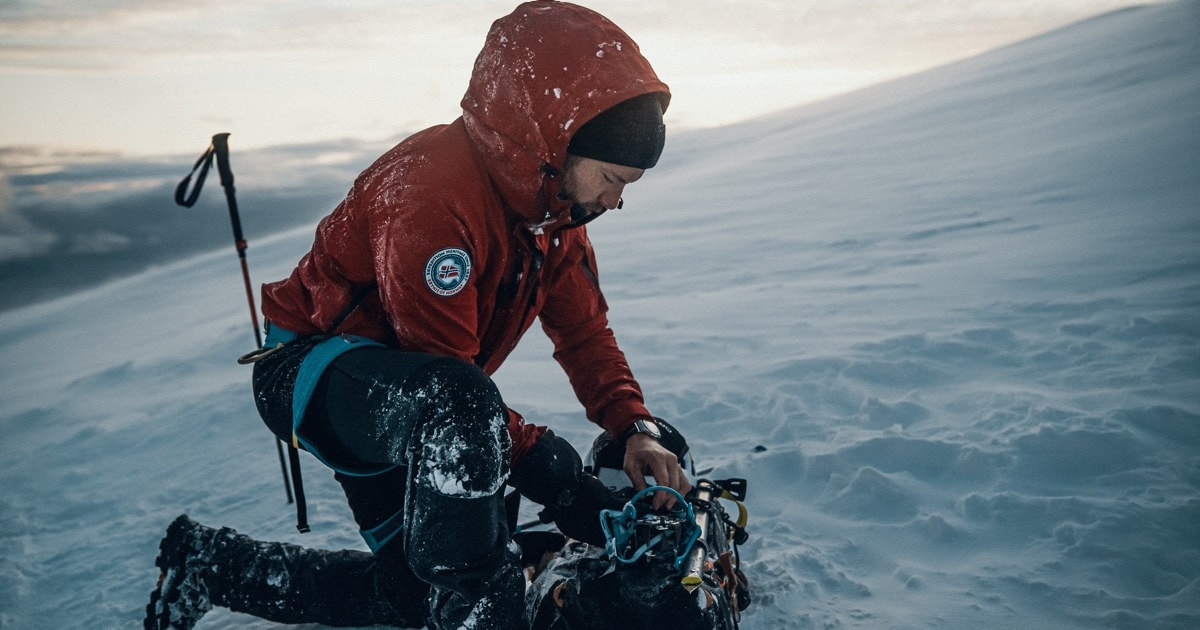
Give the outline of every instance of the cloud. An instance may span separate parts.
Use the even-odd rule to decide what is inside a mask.
[[[48,254],[60,240],[58,236],[50,232],[39,229],[14,211],[10,210],[2,210],[0,214],[0,263],[15,260],[33,258]]]
[[[133,245],[133,239],[129,236],[103,230],[88,234],[82,234],[74,236],[68,251],[72,254],[105,254],[124,251]]]
[[[197,204],[188,210],[174,204],[174,187],[190,170],[197,155],[134,159],[104,154],[69,155],[24,149],[0,151],[0,290],[0,309],[11,308],[61,295],[188,256],[233,246],[227,205],[216,171],[211,169]],[[341,199],[355,175],[386,148],[385,143],[370,144],[347,141],[332,141],[234,153],[231,157],[241,221],[249,241],[319,220]]]
[[[200,62],[251,56],[343,54],[397,46],[435,36],[437,31],[446,30],[451,34],[464,17],[462,8],[433,0],[390,2],[333,3],[310,0],[281,4],[274,0],[242,0],[204,5],[182,0],[92,0],[88,2],[19,2],[0,8],[0,66],[44,71],[65,70],[111,70],[135,68],[154,68],[184,60]],[[495,17],[512,9],[507,3],[495,2]],[[471,33],[472,40],[482,41],[483,30]]]
[[[51,232],[40,229],[22,215],[20,211],[12,206],[12,195],[7,175],[0,170],[0,263],[11,260],[36,257],[47,253],[58,242],[58,237]]]

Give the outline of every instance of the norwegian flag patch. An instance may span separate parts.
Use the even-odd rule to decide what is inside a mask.
[[[469,256],[465,251],[455,248],[447,248],[438,251],[431,256],[425,268],[425,279],[428,287],[436,294],[440,296],[451,296],[457,294],[465,287],[471,273],[471,262]]]

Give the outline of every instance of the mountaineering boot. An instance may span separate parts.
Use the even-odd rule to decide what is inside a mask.
[[[200,618],[212,608],[206,584],[202,576],[211,557],[207,552],[214,532],[197,524],[185,515],[181,515],[170,524],[160,544],[155,564],[161,571],[155,590],[151,593],[144,623],[145,630],[165,630],[169,629],[190,630]]]
[[[329,551],[309,549],[284,543],[256,541],[229,528],[213,529],[196,523],[185,515],[176,519],[168,529],[155,564],[161,569],[160,584],[152,594],[145,622],[146,630],[189,629],[214,605],[280,623],[318,623],[333,626],[359,626],[382,625],[405,627],[422,627],[428,587],[381,570],[378,560],[371,553],[351,550]]]

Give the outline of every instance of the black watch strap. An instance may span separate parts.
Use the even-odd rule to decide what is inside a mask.
[[[636,434],[642,434],[647,435],[657,440],[661,440],[662,434],[656,423],[650,418],[638,418],[621,436],[621,442],[624,443],[631,437]]]

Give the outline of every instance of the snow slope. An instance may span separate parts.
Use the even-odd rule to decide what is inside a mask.
[[[1200,628],[1200,144],[1200,2],[1190,0],[1110,14],[963,62],[746,124],[671,138],[662,164],[628,192],[626,208],[592,225],[613,324],[655,412],[683,426],[702,465],[749,479],[752,538],[743,551],[758,595],[743,628]],[[0,317],[0,628],[134,628],[156,573],[151,563],[162,528],[179,512],[255,536],[327,547],[362,546],[335,482],[305,455],[313,534],[295,534],[271,440],[256,417],[248,390],[249,371],[232,361],[253,343],[235,259],[223,250]],[[541,336],[533,333],[497,378],[510,404],[585,448],[593,436]],[[258,282],[284,276],[309,243],[311,227],[266,238],[251,235],[250,266]],[[270,628],[273,624],[221,611],[204,618],[200,628]]]

